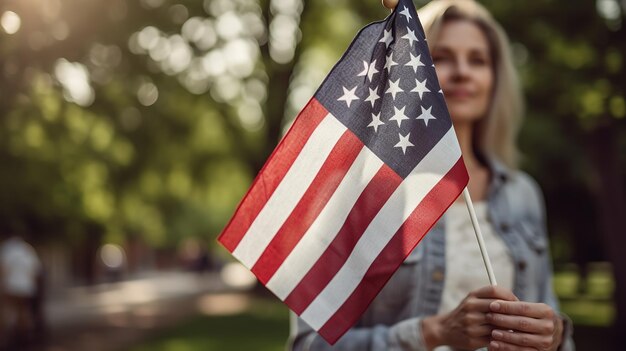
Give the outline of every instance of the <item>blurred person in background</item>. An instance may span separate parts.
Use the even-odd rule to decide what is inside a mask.
[[[544,351],[573,350],[571,323],[568,318],[558,312],[558,303],[552,289],[552,271],[547,239],[543,198],[538,185],[526,174],[517,169],[515,142],[523,106],[520,88],[510,53],[510,45],[504,32],[484,7],[471,0],[434,0],[418,11],[429,45],[436,71],[456,132],[470,178],[468,189],[475,203],[478,218],[499,286],[490,286],[466,207],[461,198],[456,201],[399,268],[354,327],[332,346],[327,343],[304,322],[293,314],[289,346],[291,350],[319,351],[324,350],[474,350],[487,347],[491,350],[540,350]],[[398,0],[384,0],[385,7],[392,8],[397,5]]]
[[[41,277],[42,266],[38,256],[33,247],[20,237],[16,236],[11,236],[0,245],[0,274],[2,281],[3,321],[2,329],[5,336],[5,345],[8,350],[20,350],[35,340],[35,328],[39,317],[34,314],[38,292],[38,281]]]

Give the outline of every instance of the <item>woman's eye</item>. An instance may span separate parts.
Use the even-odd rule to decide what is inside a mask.
[[[473,58],[469,61],[474,65],[481,65],[479,66],[485,65],[487,64],[487,60],[481,57],[477,57]]]

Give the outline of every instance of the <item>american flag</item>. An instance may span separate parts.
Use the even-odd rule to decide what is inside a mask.
[[[384,21],[372,23],[361,30],[346,52],[296,119],[292,127],[272,154],[218,240],[238,259],[255,274],[261,282],[331,344],[335,343],[358,319],[398,267],[467,185],[468,176],[428,49],[423,30],[411,0],[401,0],[395,11]]]

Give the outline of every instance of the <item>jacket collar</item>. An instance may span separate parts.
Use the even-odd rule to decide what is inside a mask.
[[[497,189],[510,179],[513,173],[513,170],[497,158],[493,156],[489,155],[484,155],[483,159],[485,163],[491,172],[492,176],[490,183],[490,189]]]

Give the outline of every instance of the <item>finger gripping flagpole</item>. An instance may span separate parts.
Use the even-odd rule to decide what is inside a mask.
[[[485,246],[484,241],[481,230],[479,225],[471,198],[467,187],[463,190],[463,194],[470,216],[471,220],[482,256],[487,272],[490,284],[494,286],[497,285],[496,279],[493,270],[487,251]]]

